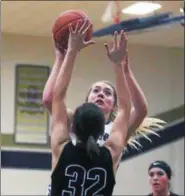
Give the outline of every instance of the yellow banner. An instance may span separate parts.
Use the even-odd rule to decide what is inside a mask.
[[[44,87],[49,75],[50,69],[49,67],[45,66],[21,65],[16,65],[16,92],[15,99],[16,97],[15,104],[15,142],[25,144],[48,144],[49,132],[49,116],[47,110],[43,107],[42,102],[42,95]]]

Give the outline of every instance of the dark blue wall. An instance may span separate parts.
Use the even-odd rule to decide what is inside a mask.
[[[48,152],[36,152],[20,151],[2,150],[1,153],[1,164],[2,168],[6,168],[33,169],[38,169],[47,170],[51,169],[51,154]],[[161,146],[169,143],[184,137],[185,133],[184,128],[184,120],[181,120],[165,128],[164,130],[160,131],[160,138],[154,135],[152,135],[148,136],[152,139],[153,143],[151,143],[144,138],[140,138],[139,141],[143,147],[138,151],[131,148],[128,149],[128,152],[124,153],[122,159],[124,161],[135,156],[137,156],[143,153],[145,153]]]

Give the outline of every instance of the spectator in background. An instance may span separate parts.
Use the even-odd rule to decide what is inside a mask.
[[[178,196],[177,194],[173,193],[170,189],[170,182],[172,174],[172,171],[170,167],[166,162],[157,160],[157,161],[152,162],[149,167],[148,171],[149,177],[149,181],[152,188],[152,193],[151,193],[147,196]]]

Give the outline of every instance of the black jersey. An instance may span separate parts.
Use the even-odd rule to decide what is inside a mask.
[[[179,195],[178,195],[172,192],[170,192],[169,196],[181,196]],[[147,196],[153,196],[153,193],[152,193]]]
[[[64,149],[54,170],[51,177],[51,196],[112,196],[113,190],[115,183],[115,179],[113,171],[113,166],[112,157],[109,150],[105,147],[100,147],[100,157],[99,155],[95,161],[93,158],[93,163],[88,157],[85,149],[79,145],[75,146],[70,142],[65,145]]]

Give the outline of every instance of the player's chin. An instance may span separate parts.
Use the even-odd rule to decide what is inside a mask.
[[[105,113],[107,111],[107,107],[103,104],[94,103],[103,111],[101,112]]]
[[[154,191],[161,191],[162,187],[161,188],[160,184],[156,185],[152,185],[153,192]]]

